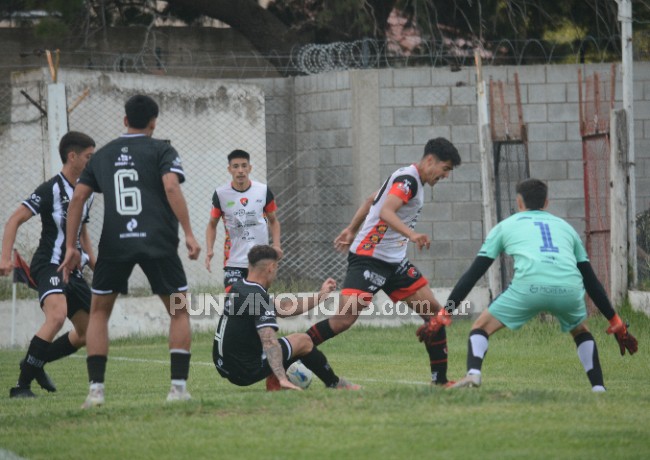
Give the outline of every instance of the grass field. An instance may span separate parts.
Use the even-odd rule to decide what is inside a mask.
[[[211,363],[212,334],[195,335],[189,387],[193,395],[192,402],[168,405],[164,401],[169,385],[169,367],[165,338],[128,339],[112,342],[106,381],[106,406],[86,412],[78,409],[87,392],[84,353],[47,366],[60,391],[50,395],[37,388],[37,400],[9,400],[8,389],[15,383],[18,362],[23,350],[0,350],[0,458],[11,452],[26,458],[62,459],[95,458],[109,459],[292,458],[500,458],[642,459],[650,457],[650,319],[625,310],[641,346],[637,355],[621,357],[614,339],[603,332],[607,324],[601,317],[589,320],[599,347],[608,393],[592,394],[569,334],[560,334],[558,325],[534,321],[518,332],[502,331],[493,337],[484,367],[484,383],[480,389],[443,390],[429,387],[427,355],[414,336],[414,327],[386,328],[355,328],[321,346],[337,373],[365,386],[360,392],[327,391],[316,380],[307,391],[266,393],[262,383],[246,388],[235,387],[219,377]],[[457,378],[464,373],[468,321],[456,321],[449,330],[450,375]]]

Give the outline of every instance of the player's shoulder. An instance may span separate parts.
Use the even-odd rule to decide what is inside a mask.
[[[251,190],[261,190],[265,191],[268,187],[267,184],[255,180],[251,180]]]

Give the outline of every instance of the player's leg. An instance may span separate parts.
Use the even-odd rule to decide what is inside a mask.
[[[339,304],[335,315],[313,325],[307,332],[316,346],[349,329],[356,321],[362,309],[367,308],[372,300],[373,293],[381,289],[386,280],[394,270],[394,266],[370,257],[362,257],[351,253],[348,257],[348,268],[339,299]]]
[[[454,384],[451,388],[472,387],[477,387],[481,385],[481,374],[483,361],[488,350],[488,340],[491,335],[505,326],[501,321],[491,314],[489,310],[485,310],[480,314],[479,318],[475,321],[469,334],[467,357],[467,375]]]
[[[168,257],[154,260],[143,260],[139,264],[147,277],[153,292],[160,297],[170,317],[169,336],[169,342],[171,377],[171,386],[166,401],[182,401],[192,399],[187,389],[191,354],[191,331],[186,294],[188,288],[187,281],[181,261],[176,253]],[[171,302],[172,295],[175,300]]]
[[[44,371],[43,367],[48,361],[48,352],[52,344],[53,339],[65,322],[67,307],[65,296],[60,288],[49,293],[45,292],[41,298],[43,312],[45,316],[45,321],[31,340],[26,354],[20,364],[20,373],[16,387],[10,389],[10,397],[33,397],[34,395],[30,388],[32,380],[36,379],[40,386],[51,392],[56,391],[56,387]],[[61,284],[60,280],[56,284]]]
[[[135,263],[131,261],[115,261],[105,260],[100,252],[93,275],[91,305],[86,334],[86,341],[87,357],[86,361],[89,381],[89,393],[81,408],[86,409],[104,404],[104,384],[109,344],[108,325],[113,308],[118,295],[128,293],[128,280]]]
[[[289,361],[299,358],[305,366],[309,369],[329,388],[351,389],[355,390],[361,388],[357,385],[351,384],[342,378],[338,377],[328,362],[326,357],[313,343],[310,337],[305,333],[294,333],[283,338],[289,342],[291,348],[291,352],[289,356]]]
[[[51,362],[73,354],[80,348],[85,346],[86,338],[86,333],[88,325],[91,299],[90,289],[79,273],[79,277],[71,277],[66,289],[67,315],[74,327],[74,329],[62,335],[53,342],[48,351],[47,362]]]
[[[595,340],[585,324],[584,322],[570,331],[571,334],[576,344],[578,356],[583,367],[592,386],[592,392],[604,392],[605,388],[602,370],[599,360],[598,349]]]

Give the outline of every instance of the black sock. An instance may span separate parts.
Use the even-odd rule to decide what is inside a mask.
[[[339,379],[330,366],[325,355],[314,346],[311,352],[299,358],[307,368],[311,370],[318,378],[324,382],[325,386],[330,387],[335,387],[338,383]]]
[[[31,341],[25,358],[22,365],[18,381],[18,386],[24,388],[29,388],[32,380],[38,371],[43,368],[44,364],[46,363],[47,351],[51,344],[37,336],[34,336]]]
[[[72,345],[69,339],[69,332],[55,340],[49,347],[46,361],[51,362],[57,360],[75,353],[79,349]]]
[[[171,380],[187,380],[189,375],[189,371],[191,354],[188,352],[183,352],[173,351],[170,353],[171,369]]]
[[[448,360],[447,345],[446,328],[443,326],[432,338],[430,342],[425,342],[425,346],[429,356],[432,382],[436,384],[444,384],[448,382],[447,376]]]
[[[311,338],[315,346],[317,346],[337,335],[332,329],[329,323],[329,319],[325,319],[315,324],[306,332]]]
[[[592,386],[604,386],[604,381],[599,359],[597,347],[591,332],[584,332],[575,337],[574,338],[577,348],[579,358],[586,372]]]
[[[89,379],[89,383],[104,383],[104,379],[105,375],[107,360],[107,356],[101,355],[93,355],[87,357],[87,367]]]
[[[484,330],[480,329],[474,329],[470,331],[468,343],[467,366],[468,371],[474,370],[480,372],[481,370],[483,361],[487,352],[489,335]]]

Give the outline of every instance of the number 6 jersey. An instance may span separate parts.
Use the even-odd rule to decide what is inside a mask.
[[[99,253],[103,258],[115,260],[125,260],[135,258],[161,258],[177,253],[178,241],[178,221],[169,204],[162,181],[162,176],[168,173],[176,173],[181,184],[185,178],[180,158],[177,152],[167,141],[159,140],[140,134],[133,135],[125,134],[105,145],[94,154],[80,177],[79,182],[104,195],[104,223],[99,245]]]

